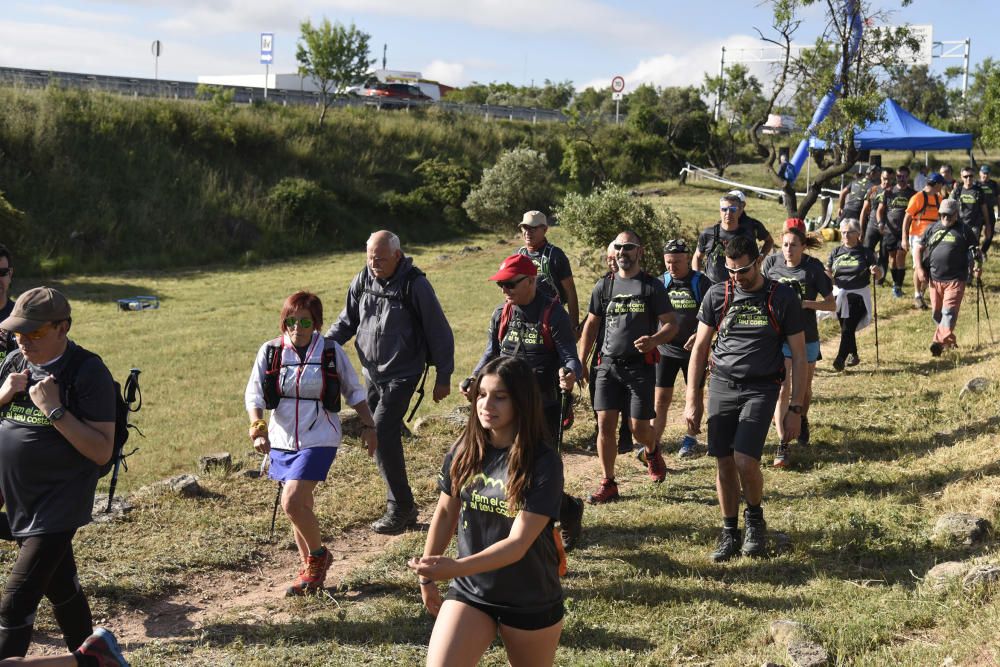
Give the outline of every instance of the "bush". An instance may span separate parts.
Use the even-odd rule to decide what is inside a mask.
[[[560,225],[572,234],[594,248],[593,266],[603,273],[604,269],[603,256],[608,244],[622,231],[631,230],[640,236],[644,249],[643,268],[657,276],[665,270],[661,250],[666,241],[676,236],[680,228],[680,217],[668,209],[662,214],[649,203],[632,196],[629,190],[617,184],[608,183],[586,196],[570,192],[555,213]]]
[[[324,190],[318,183],[304,178],[287,177],[282,179],[270,189],[267,196],[268,206],[276,214],[280,230],[304,234],[305,239],[311,239],[323,227],[325,222],[331,219],[336,202],[332,194]]]
[[[515,231],[522,214],[529,210],[550,210],[555,194],[551,173],[545,154],[528,148],[521,147],[502,153],[495,165],[485,170],[478,186],[471,191],[463,206],[471,219],[480,224],[501,231]]]

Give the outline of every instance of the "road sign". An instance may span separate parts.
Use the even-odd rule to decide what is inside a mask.
[[[619,101],[623,99],[624,94],[621,92],[613,92],[612,97],[613,101]]]
[[[152,43],[151,50],[153,57],[159,57],[162,53],[162,42],[159,40],[154,40]]]
[[[624,91],[625,85],[625,80],[621,75],[613,77],[611,84],[612,91],[615,93],[620,93]]]
[[[261,33],[260,38],[260,63],[268,65],[273,63],[273,33]]]

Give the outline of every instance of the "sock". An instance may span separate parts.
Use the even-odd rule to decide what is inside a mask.
[[[326,547],[322,544],[318,549],[310,551],[310,555],[314,557],[318,557],[323,555],[326,551]]]
[[[732,517],[724,517],[724,529],[727,531],[734,532],[738,530],[738,516],[734,516]]]
[[[763,518],[763,511],[761,505],[750,505],[748,502],[747,507],[747,512],[750,517]]]
[[[100,667],[100,664],[96,656],[81,655],[77,649],[72,654],[76,661],[78,667]]]
[[[891,269],[891,273],[894,287],[901,287],[903,283],[905,270],[896,268]]]

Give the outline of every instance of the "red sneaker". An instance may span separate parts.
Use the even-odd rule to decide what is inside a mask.
[[[300,571],[296,580],[286,591],[286,596],[301,596],[317,592],[323,589],[327,572],[332,562],[332,556],[328,549],[324,548],[323,554],[319,556],[307,556],[305,567]]]
[[[601,504],[611,502],[620,498],[616,481],[603,478],[597,491],[589,496],[588,501],[591,504]]]
[[[129,664],[124,657],[114,635],[108,630],[100,627],[95,629],[94,633],[87,638],[75,653],[95,658],[99,667],[129,667]]]
[[[660,483],[664,481],[667,473],[666,465],[658,445],[651,454],[647,452],[646,459],[648,473],[653,482]]]

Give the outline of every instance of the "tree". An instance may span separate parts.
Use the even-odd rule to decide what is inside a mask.
[[[701,90],[702,98],[712,99],[718,96],[722,99],[719,118],[711,121],[710,130],[705,151],[710,164],[717,170],[720,176],[724,174],[725,169],[736,161],[740,148],[750,143],[749,134],[755,122],[767,116],[768,100],[764,97],[762,83],[751,74],[745,65],[735,64],[726,68],[722,76],[706,76]]]
[[[552,175],[545,154],[526,147],[519,147],[501,154],[494,165],[484,170],[480,183],[471,191],[463,205],[470,219],[481,225],[505,232],[514,232],[523,212],[529,210],[549,210],[555,197]]]
[[[931,123],[950,117],[949,94],[945,79],[939,75],[930,73],[927,66],[922,65],[907,69],[887,87],[887,94],[904,108],[922,121]]]
[[[321,127],[331,101],[331,94],[340,94],[350,85],[364,76],[375,61],[369,59],[369,43],[370,35],[357,29],[353,23],[348,27],[337,22],[332,24],[325,17],[318,27],[313,27],[309,19],[300,24],[301,36],[297,45],[296,58],[299,64],[298,72],[301,77],[311,77],[319,87],[321,110],[318,123]]]
[[[860,152],[854,144],[855,129],[866,125],[878,118],[887,82],[899,78],[902,69],[897,63],[896,55],[903,47],[914,51],[920,46],[907,28],[886,27],[887,13],[873,11],[868,0],[770,0],[773,11],[772,27],[767,35],[758,29],[762,40],[778,48],[782,55],[765,115],[751,128],[751,141],[775,181],[781,184],[785,206],[789,216],[804,218],[826,185],[850,170],[857,160]],[[773,136],[769,139],[760,132],[768,114],[773,113],[780,98],[787,96],[789,87],[794,87],[793,105],[799,126],[812,129],[815,136],[827,142],[828,150],[812,157],[818,167],[812,183],[807,184],[806,195],[799,201],[793,182],[784,179],[784,166],[778,159],[780,146]],[[793,47],[793,39],[803,20],[798,17],[803,9],[818,4],[825,5],[826,28],[811,48],[796,51]],[[812,127],[812,117],[819,104],[831,91],[835,95],[828,117]],[[851,49],[854,39],[854,13],[863,27],[857,49]],[[901,0],[900,6],[908,6],[912,0]]]
[[[982,85],[983,97],[982,109],[980,117],[983,131],[983,139],[986,144],[993,146],[1000,145],[1000,67],[993,66],[984,76]]]

